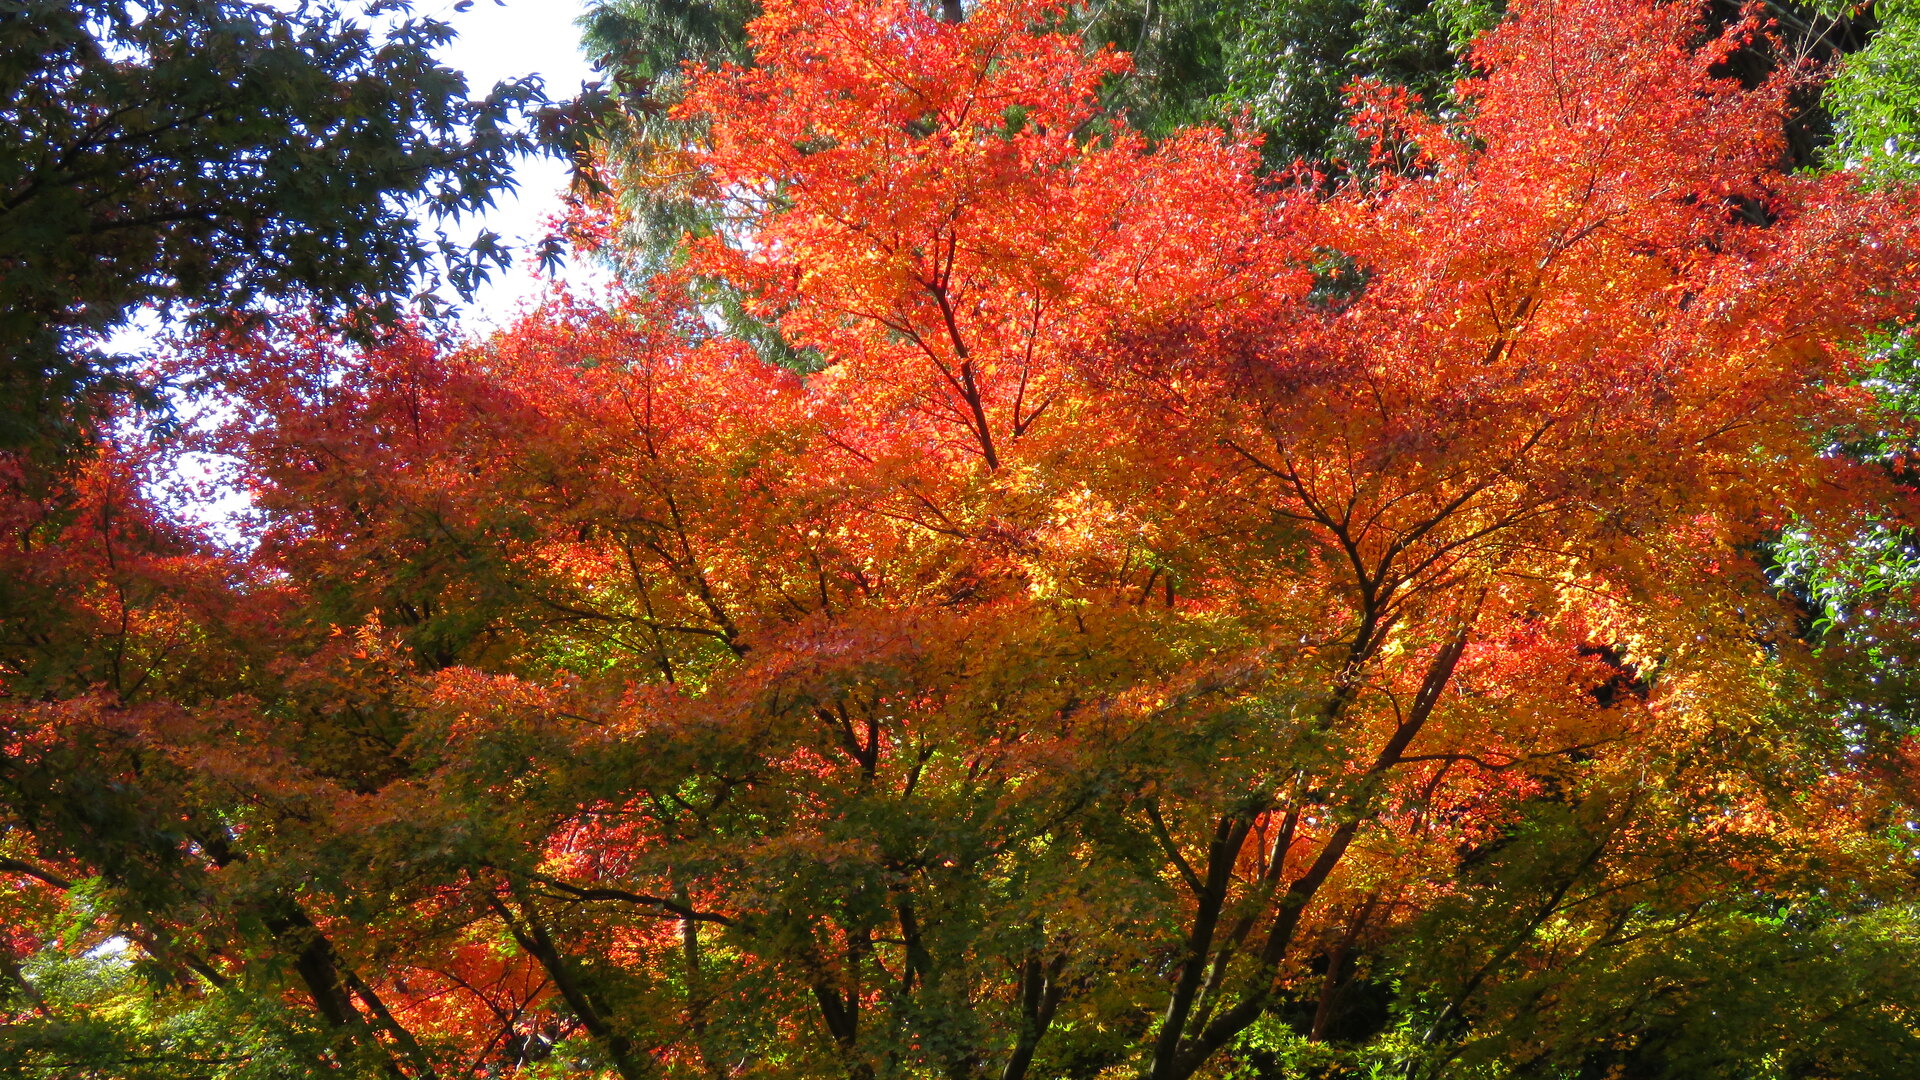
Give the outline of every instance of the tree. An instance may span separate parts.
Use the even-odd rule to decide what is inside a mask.
[[[23,0],[0,11],[0,177],[0,364],[0,448],[58,450],[89,425],[100,395],[124,374],[122,363],[99,352],[99,338],[144,308],[225,320],[273,304],[310,306],[336,316],[392,322],[444,254],[453,284],[463,295],[506,255],[488,235],[466,252],[441,241],[436,254],[418,232],[417,215],[443,220],[485,208],[509,180],[512,157],[533,147],[518,121],[541,96],[535,83],[501,85],[484,102],[469,102],[464,78],[433,59],[453,31],[438,20],[405,19],[375,32],[334,4],[295,10],[247,0],[198,0],[142,5],[113,0]],[[367,19],[387,19],[409,5],[383,1],[366,7]]]
[[[1051,17],[1058,28],[1075,33],[1087,47],[1110,47],[1127,52],[1133,63],[1102,82],[1103,124],[1121,121],[1157,139],[1197,124],[1246,120],[1263,134],[1269,160],[1284,167],[1297,157],[1328,158],[1345,134],[1344,93],[1354,78],[1377,77],[1441,95],[1456,72],[1454,50],[1493,19],[1492,11],[1470,6],[1398,8],[1336,1],[1308,4],[1220,4],[1123,0],[1095,5],[1061,5]],[[606,98],[597,147],[600,164],[622,196],[621,212],[613,222],[592,216],[603,232],[589,238],[636,282],[681,262],[686,235],[705,235],[718,227],[717,209],[696,186],[685,155],[704,140],[700,122],[671,112],[686,90],[685,69],[722,62],[751,63],[746,26],[761,8],[749,2],[654,3],[604,0],[584,19],[586,48],[608,72],[619,93]],[[738,313],[739,299],[723,293],[717,298],[737,327],[751,327]],[[967,6],[929,4],[927,10],[962,19]]]
[[[1848,16],[1871,24],[1872,31],[1841,64],[1828,95],[1840,122],[1833,158],[1864,163],[1883,174],[1911,179],[1915,168],[1913,143],[1920,128],[1920,86],[1914,81],[1914,60],[1920,53],[1920,27],[1909,4],[1878,3],[1857,11],[1833,5],[1820,5],[1814,22],[1842,24]]]
[[[1621,0],[1525,4],[1478,46],[1465,116],[1443,127],[1384,86],[1367,92],[1361,132],[1383,167],[1364,176],[1269,178],[1251,138],[1195,129],[1160,140],[1096,125],[1102,85],[1128,61],[1053,30],[1050,6],[988,3],[957,24],[890,0],[794,0],[752,24],[755,63],[694,74],[676,118],[708,129],[687,162],[730,223],[693,247],[687,272],[727,283],[822,367],[808,376],[764,362],[668,280],[606,309],[559,299],[497,339],[462,347],[416,331],[361,349],[300,323],[204,338],[176,370],[221,409],[201,440],[123,449],[92,464],[61,517],[15,495],[5,555],[23,631],[8,637],[1,776],[14,999],[4,1047],[25,1072],[79,1061],[105,1076],[157,1057],[175,1074],[491,1075],[538,1067],[638,1076],[1460,1075],[1890,1075],[1914,1065],[1911,735],[1899,718],[1846,714],[1756,551],[1792,519],[1843,536],[1907,493],[1826,449],[1823,433],[1873,421],[1852,342],[1914,301],[1920,238],[1907,194],[1781,170],[1793,72],[1748,88],[1718,75],[1752,26],[1706,35],[1684,10]],[[255,498],[249,551],[225,553],[142,494],[141,470],[187,448],[220,454]],[[216,1032],[248,1039],[247,1061],[226,1061]],[[84,960],[117,936],[126,967]]]

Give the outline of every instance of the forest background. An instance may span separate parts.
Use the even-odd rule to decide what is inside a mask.
[[[564,101],[523,80],[479,98],[436,58],[451,29],[404,4],[0,2],[0,981],[0,1077],[1289,1077],[1818,1078],[1920,1075],[1920,791],[1916,791],[1915,309],[1920,303],[1920,15],[1907,6],[1653,5],[1632,0],[1257,0],[1249,3],[606,0],[580,26],[605,84]],[[621,283],[604,298],[554,293],[502,331],[463,336],[448,311],[514,254],[444,229],[491,204],[528,153],[567,160],[575,183],[539,259],[597,258]],[[137,315],[171,328],[156,355],[110,356],[101,343]],[[245,509],[210,525],[203,507],[216,490],[243,492]]]

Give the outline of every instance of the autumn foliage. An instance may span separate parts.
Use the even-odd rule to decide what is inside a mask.
[[[1193,1077],[1387,1067],[1397,1075],[1699,1075],[1786,1059],[1804,1076],[1888,1075],[1919,1059],[1910,950],[1912,749],[1897,724],[1834,703],[1796,603],[1766,576],[1766,545],[1789,526],[1838,536],[1896,519],[1908,493],[1830,449],[1836,434],[1872,422],[1858,345],[1920,300],[1920,222],[1906,193],[1783,169],[1782,121],[1805,70],[1743,87],[1719,67],[1756,21],[1709,33],[1689,7],[1611,0],[1527,0],[1477,46],[1465,113],[1441,122],[1387,87],[1356,87],[1375,158],[1338,175],[1265,174],[1250,139],[1203,129],[1151,144],[1096,109],[1098,85],[1128,61],[1048,30],[1052,4],[991,1],[952,24],[896,0],[771,2],[752,30],[758,65],[701,72],[680,109],[708,133],[686,164],[727,225],[695,245],[686,272],[606,305],[558,297],[488,341],[452,344],[420,331],[354,350],[303,324],[194,342],[173,365],[213,420],[161,443],[114,446],[68,491],[8,490],[0,772],[9,971],[125,941],[151,1025],[129,1035],[114,1008],[85,1014],[103,1062],[176,1054],[197,1075],[509,1076]],[[186,453],[212,456],[251,497],[234,543],[170,505],[154,479]],[[730,283],[807,363],[799,375],[714,329],[694,284]],[[21,1026],[60,1015],[38,991],[14,1000]]]

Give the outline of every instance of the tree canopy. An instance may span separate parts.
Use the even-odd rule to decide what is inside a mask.
[[[1789,139],[1819,73],[1791,64],[1742,68],[1768,23],[1640,0],[1521,0],[1470,47],[1444,116],[1388,81],[1352,88],[1353,169],[1275,168],[1250,129],[1118,123],[1127,53],[1087,42],[1056,3],[994,0],[938,13],[910,0],[773,0],[744,24],[745,46],[677,71],[661,111],[675,182],[710,223],[636,287],[598,303],[558,293],[507,331],[470,341],[416,321],[369,342],[313,318],[205,326],[157,371],[203,407],[195,430],[119,434],[53,491],[0,487],[0,1077],[1147,1078],[1885,1078],[1920,1068],[1915,758],[1912,577],[1888,576],[1913,508],[1907,319],[1920,299],[1920,205],[1897,180],[1796,168]],[[233,543],[177,497],[183,460],[216,461],[250,500]],[[645,178],[612,167],[571,209],[577,232],[617,244]],[[695,39],[717,8],[656,9]]]
[[[483,101],[470,101],[464,76],[436,62],[434,53],[453,33],[443,21],[405,17],[406,3],[279,5],[240,0],[174,0],[154,5],[115,0],[16,0],[0,7],[0,408],[0,447],[66,448],[97,412],[102,380],[124,373],[125,364],[101,352],[101,337],[145,308],[228,320],[276,303],[362,321],[393,321],[441,267],[462,294],[507,256],[490,236],[466,250],[421,234],[420,224],[476,212],[511,182],[510,159],[533,146],[524,115],[542,97],[535,82],[499,86]]]

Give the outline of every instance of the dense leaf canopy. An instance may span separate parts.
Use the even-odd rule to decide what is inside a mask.
[[[1920,1070],[1915,729],[1902,671],[1914,636],[1912,579],[1874,576],[1913,510],[1901,321],[1920,300],[1920,208],[1909,189],[1846,172],[1792,171],[1788,129],[1814,84],[1798,66],[1736,78],[1764,25],[1633,0],[1525,0],[1475,43],[1444,119],[1390,83],[1356,86],[1351,140],[1365,167],[1275,172],[1248,131],[1116,124],[1110,94],[1135,61],[1077,36],[1057,4],[1000,0],[937,14],[907,0],[778,0],[746,24],[747,46],[673,75],[674,181],[713,223],[640,287],[597,304],[559,294],[504,333],[460,342],[421,326],[357,345],[312,319],[207,329],[164,370],[206,409],[198,430],[116,440],[50,497],[14,483],[0,506],[0,1076],[823,1078],[1892,1077]],[[233,544],[175,499],[187,463],[213,461],[250,499]],[[612,243],[635,207],[616,168],[572,209],[577,230]]]

